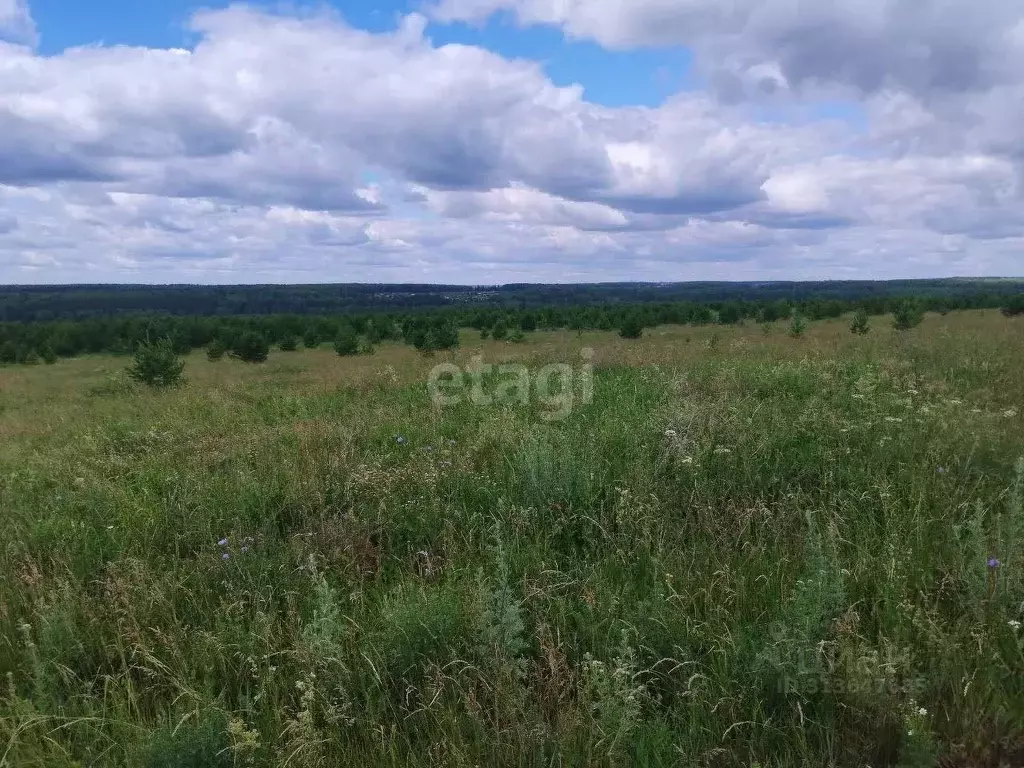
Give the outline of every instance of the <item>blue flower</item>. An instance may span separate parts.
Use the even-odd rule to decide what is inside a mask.
[[[997,558],[992,558],[988,560],[988,568],[994,569],[1000,567],[1001,563]]]
[[[227,546],[229,543],[228,537],[223,539],[218,542],[219,546],[223,547]]]
[[[230,559],[231,555],[228,553],[223,553],[221,557],[222,557],[222,560],[226,560]]]

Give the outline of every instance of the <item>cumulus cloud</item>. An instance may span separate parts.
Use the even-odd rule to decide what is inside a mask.
[[[978,271],[1013,272],[1022,239],[1020,101],[1005,103],[1022,83],[997,57],[1013,51],[1012,14],[995,2],[957,25],[959,0],[949,0],[950,23],[926,11],[902,48],[895,39],[910,22],[903,3],[871,0],[862,16],[827,3],[798,15],[793,2],[741,0],[732,4],[672,1],[444,0],[434,11],[441,18],[480,19],[505,8],[525,23],[558,24],[570,34],[618,47],[690,41],[714,68],[763,94],[835,86],[863,93],[866,130],[837,119],[766,120],[746,98],[723,100],[709,93],[682,92],[656,107],[609,108],[586,100],[581,86],[556,87],[538,62],[508,59],[476,46],[433,44],[421,15],[408,15],[392,33],[367,33],[326,12],[299,17],[236,6],[193,16],[193,49],[91,46],[40,57],[30,46],[0,43],[0,272],[2,280],[275,280],[491,281],[886,276]],[[0,0],[0,29],[32,24],[24,4]],[[861,49],[878,39],[874,59]]]
[[[28,8],[27,0],[0,0],[0,42],[5,41],[10,43],[25,44],[34,44],[36,37],[36,31],[34,22]]]
[[[1017,0],[865,0],[855,3],[832,0],[811,3],[790,0],[582,0],[438,0],[431,13],[441,21],[465,20],[477,23],[500,11],[510,12],[521,24],[559,25],[571,37],[590,39],[610,48],[676,45],[691,46],[720,65],[791,85],[813,82],[842,83],[869,92],[892,86],[917,92],[936,90],[968,91],[1018,76],[1014,71],[1020,39],[1021,8]]]

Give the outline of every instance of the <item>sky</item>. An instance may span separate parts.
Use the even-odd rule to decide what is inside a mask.
[[[0,283],[235,283],[422,282],[453,283],[850,279],[1024,275],[1024,5],[1018,0],[505,0],[354,0],[228,3],[217,0],[0,0]]]

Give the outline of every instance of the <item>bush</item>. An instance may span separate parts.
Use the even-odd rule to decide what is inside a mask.
[[[900,303],[895,311],[893,325],[898,330],[908,330],[920,325],[923,320],[923,312],[917,302],[912,300],[907,300]]]
[[[206,354],[209,361],[213,362],[221,360],[227,352],[227,345],[221,339],[216,339],[207,347]]]
[[[1012,297],[1002,309],[1002,313],[1008,317],[1012,317],[1024,315],[1024,294],[1023,294]]]
[[[46,365],[51,365],[56,363],[58,358],[52,347],[48,343],[41,348],[40,357]]]
[[[518,329],[514,329],[508,338],[508,341],[512,343],[523,343],[525,340],[525,335],[522,330]]]
[[[856,335],[864,335],[868,333],[870,329],[869,327],[868,316],[864,310],[858,310],[855,314],[850,327],[851,332]]]
[[[801,314],[795,312],[793,313],[790,325],[790,335],[794,338],[798,338],[802,337],[806,330],[807,326],[807,322]]]
[[[298,340],[293,336],[287,336],[279,342],[279,346],[282,351],[296,351],[298,347]]]
[[[628,339],[636,339],[642,336],[644,328],[643,324],[639,317],[634,315],[630,315],[624,319],[620,327],[620,337]]]
[[[12,342],[9,341],[0,346],[0,363],[15,363],[18,358],[18,350],[16,345]]]
[[[308,349],[314,349],[319,348],[321,341],[320,334],[314,329],[310,327],[303,336],[303,345]]]
[[[349,326],[344,326],[340,331],[334,342],[334,348],[336,353],[340,356],[349,356],[358,354],[360,346],[359,339],[354,330]]]
[[[249,332],[244,334],[236,341],[232,350],[232,356],[247,363],[261,363],[267,360],[269,353],[269,344],[263,336],[255,332]]]
[[[436,345],[435,349],[454,349],[459,347],[460,343],[458,328],[450,322],[446,322],[433,329],[434,340]]]
[[[508,334],[508,325],[504,319],[498,319],[493,326],[491,330],[491,335],[494,340],[502,340],[506,338]]]
[[[180,385],[183,381],[184,362],[179,358],[174,350],[173,342],[167,337],[153,343],[145,342],[139,344],[135,352],[132,364],[127,369],[128,377],[134,381],[156,388],[164,388]]]

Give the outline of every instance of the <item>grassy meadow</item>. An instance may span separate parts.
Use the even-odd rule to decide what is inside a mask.
[[[426,357],[396,344],[367,357],[339,358],[329,349],[273,353],[263,366],[190,355],[183,387],[161,392],[129,383],[123,357],[90,357],[0,371],[0,768],[284,766],[950,766],[1024,766],[1024,369],[1024,321],[985,311],[930,316],[916,329],[900,333],[879,317],[866,337],[850,334],[849,319],[812,323],[803,338],[790,338],[786,326],[663,327],[630,342],[613,333],[538,332],[522,344],[486,341],[464,332],[461,350]],[[594,400],[577,399],[568,418],[548,423],[537,402],[434,407],[425,385],[432,366],[482,354],[487,362],[578,363],[582,348],[594,349]]]

